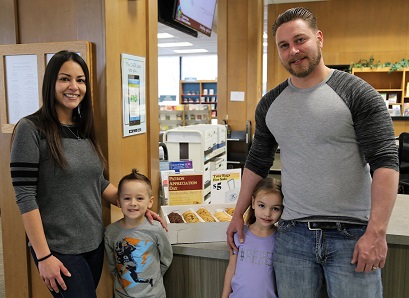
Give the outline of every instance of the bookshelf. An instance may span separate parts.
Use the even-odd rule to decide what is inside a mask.
[[[351,73],[363,79],[376,89],[383,97],[391,113],[391,117],[409,116],[409,68],[402,69],[390,72],[390,68],[377,68],[373,69],[367,68],[353,68]]]
[[[218,102],[217,89],[217,81],[213,80],[201,80],[193,81],[181,80],[180,83],[180,104],[184,105],[185,104],[206,105],[210,105],[212,119],[217,117],[217,106]]]
[[[182,126],[192,125],[197,124],[209,124],[211,121],[211,109],[210,105],[206,104],[197,105],[193,104],[184,104],[186,105],[166,106],[159,106],[159,115],[160,131],[165,131],[176,128]]]

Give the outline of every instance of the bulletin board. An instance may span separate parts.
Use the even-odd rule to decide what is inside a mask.
[[[39,43],[25,44],[0,45],[0,120],[2,133],[12,133],[15,125],[19,119],[38,110],[42,103],[42,82],[46,66],[52,55],[62,50],[68,50],[78,53],[86,62],[90,71],[90,76],[91,95],[93,83],[92,74],[92,49],[93,43],[86,41],[72,41],[68,42]]]

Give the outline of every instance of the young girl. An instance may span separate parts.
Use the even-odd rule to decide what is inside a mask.
[[[124,217],[116,222],[111,224],[106,228],[105,235],[105,247],[108,264],[110,270],[115,277],[114,286],[115,297],[156,297],[161,298],[166,297],[163,281],[163,276],[170,265],[173,257],[172,249],[166,233],[160,224],[156,222],[151,223],[146,219],[145,214],[148,209],[152,207],[153,201],[152,188],[151,183],[146,176],[133,169],[131,173],[122,178],[118,187],[118,203],[123,213]]]
[[[234,235],[235,244],[238,248],[238,252],[235,251],[230,257],[229,263],[226,271],[222,298],[233,297],[277,297],[272,259],[274,249],[275,237],[275,228],[274,224],[278,221],[283,211],[281,185],[280,180],[269,178],[263,178],[256,186],[253,192],[251,208],[249,208],[244,228],[245,242],[241,244],[238,240],[237,234]]]

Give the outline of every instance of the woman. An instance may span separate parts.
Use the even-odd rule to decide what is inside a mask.
[[[101,197],[115,205],[117,188],[104,178],[103,173],[106,163],[96,139],[93,117],[88,68],[83,59],[75,52],[61,51],[52,56],[45,70],[42,92],[43,96],[43,105],[38,111],[20,120],[13,131],[11,154],[11,174],[17,202],[30,243],[30,249],[43,281],[55,297],[96,297],[95,291],[101,275],[104,255],[103,235],[104,229],[102,217]],[[152,212],[146,212],[152,214],[157,219],[157,215]]]

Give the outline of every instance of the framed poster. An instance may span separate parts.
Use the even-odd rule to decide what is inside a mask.
[[[135,56],[127,54],[121,54],[122,90],[123,116],[123,136],[125,137],[146,132],[146,112],[145,89],[145,58],[143,57]]]

